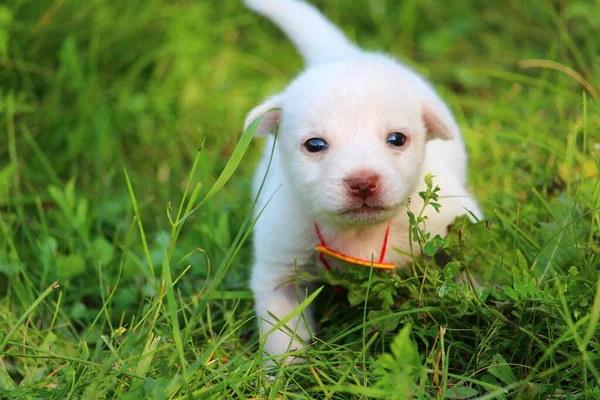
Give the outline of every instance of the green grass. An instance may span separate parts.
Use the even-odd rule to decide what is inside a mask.
[[[261,147],[259,142],[241,141],[244,115],[265,96],[281,89],[303,66],[291,44],[272,25],[245,10],[237,0],[124,1],[10,0],[0,5],[0,398],[125,398],[129,399],[254,398],[389,398],[570,399],[600,399],[600,115],[597,96],[600,91],[600,1],[435,1],[431,0],[317,1],[318,5],[362,46],[394,53],[432,79],[457,116],[470,152],[470,184],[485,210],[487,220],[475,226],[459,219],[446,240],[428,245],[429,256],[417,258],[409,270],[393,277],[367,272],[325,278],[346,287],[348,296],[338,296],[326,285],[318,295],[320,326],[307,363],[277,369],[271,380],[265,376],[247,280],[252,259],[248,236],[251,226],[250,177]],[[458,269],[478,272],[502,285],[474,291],[452,280]]]

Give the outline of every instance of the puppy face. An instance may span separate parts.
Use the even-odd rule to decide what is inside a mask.
[[[285,91],[263,105],[262,113],[273,107],[280,107],[282,111],[269,114],[264,119],[259,130],[273,130],[273,124],[279,121],[278,149],[281,161],[280,168],[311,215],[342,224],[356,224],[375,223],[391,218],[406,201],[421,177],[426,141],[432,137],[428,131],[424,105],[406,74],[399,74],[396,65],[377,62],[347,62],[329,64],[309,70],[291,83]]]

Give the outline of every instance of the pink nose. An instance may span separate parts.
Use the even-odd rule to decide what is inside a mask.
[[[351,194],[358,197],[366,198],[376,193],[379,187],[379,175],[369,171],[361,171],[354,174],[345,180],[346,187]]]

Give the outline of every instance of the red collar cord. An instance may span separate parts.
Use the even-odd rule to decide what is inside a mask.
[[[320,243],[314,248],[319,254],[319,258],[323,265],[327,270],[331,270],[331,266],[324,257],[327,255],[350,264],[367,267],[388,270],[395,269],[395,264],[391,263],[385,263],[384,261],[387,248],[389,233],[391,225],[391,220],[387,225],[382,248],[380,254],[379,261],[375,262],[370,260],[365,260],[350,256],[328,248],[316,222],[314,224],[315,230]],[[336,292],[341,295],[341,288],[336,285]]]

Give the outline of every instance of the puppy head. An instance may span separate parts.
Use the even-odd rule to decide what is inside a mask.
[[[424,83],[393,62],[366,59],[328,64],[311,69],[302,74],[281,93],[270,98],[250,112],[246,120],[246,127],[258,117],[263,116],[256,135],[271,134],[279,123],[277,149],[280,153],[281,168],[291,186],[313,216],[344,224],[378,223],[392,217],[406,201],[415,188],[421,176],[427,141],[437,139],[449,140],[458,132],[449,111],[429,87],[421,87]]]

